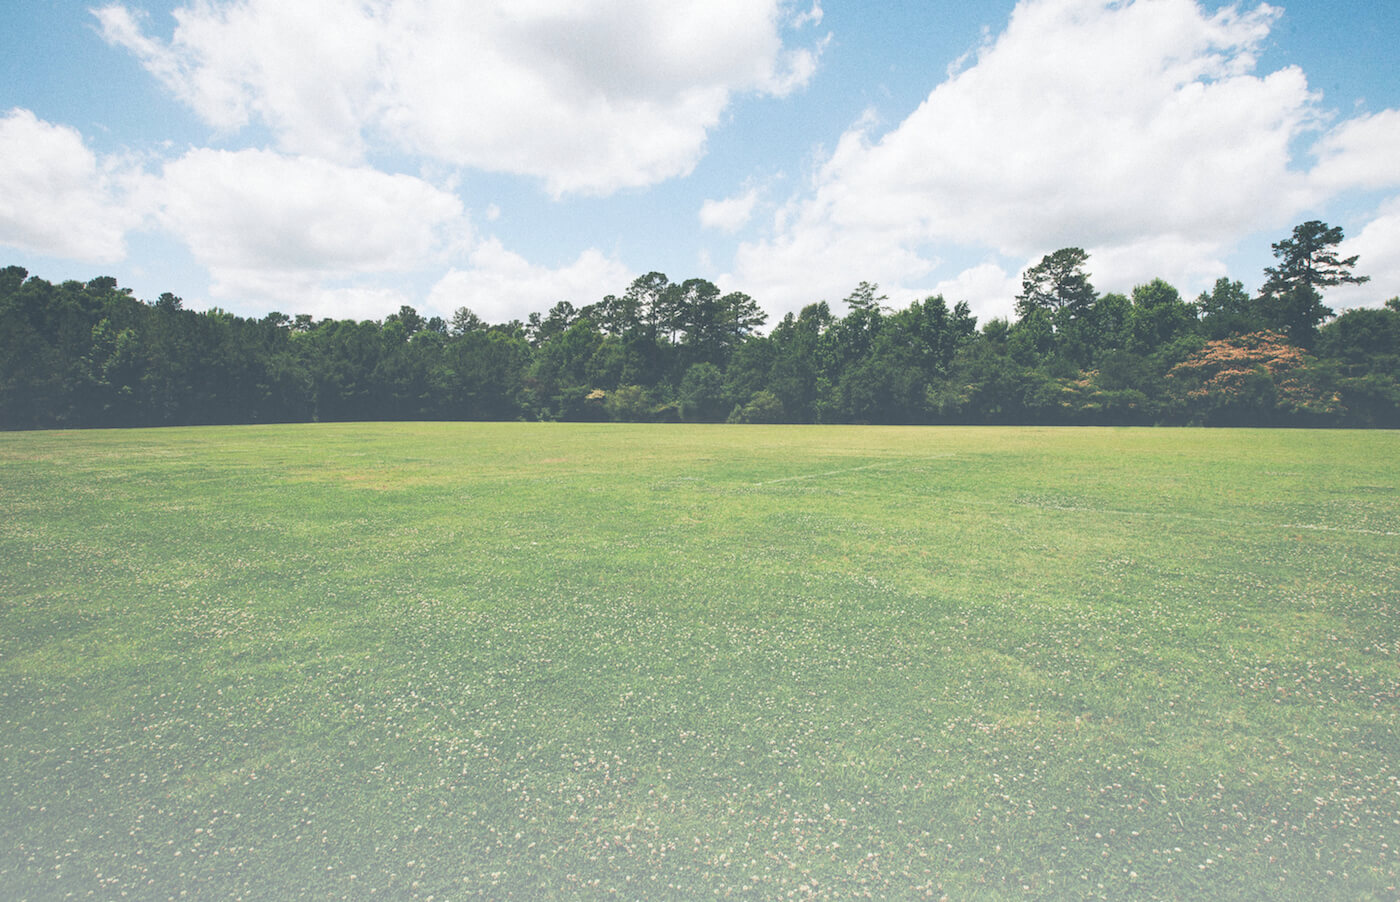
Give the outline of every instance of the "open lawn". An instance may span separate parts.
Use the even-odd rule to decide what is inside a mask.
[[[0,434],[0,890],[5,899],[230,898],[821,898],[1396,899],[1400,894],[1400,433],[1382,432],[853,428],[506,424],[381,424]]]

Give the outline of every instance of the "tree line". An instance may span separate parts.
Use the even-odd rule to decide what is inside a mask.
[[[623,293],[580,308],[565,300],[520,322],[488,323],[463,306],[449,320],[421,315],[409,305],[377,322],[271,314],[255,320],[215,310],[192,312],[172,293],[144,303],[110,277],[52,284],[13,265],[0,271],[0,427],[8,429],[359,420],[482,419],[934,424],[1164,424],[1400,427],[1400,299],[1335,316],[1322,299],[1327,287],[1367,281],[1353,272],[1357,259],[1337,256],[1342,230],[1311,220],[1273,246],[1275,259],[1258,294],[1225,277],[1192,301],[1158,278],[1126,294],[1096,292],[1082,248],[1059,249],[1025,271],[1013,317],[978,323],[967,305],[935,296],[893,310],[875,284],[861,283],[845,300],[842,316],[823,300],[784,317],[765,334],[766,315],[752,298],[695,278],[676,283],[656,271],[636,279]]]

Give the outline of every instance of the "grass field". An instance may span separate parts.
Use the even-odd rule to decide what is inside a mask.
[[[1400,433],[1373,432],[397,424],[0,434],[0,895],[7,899],[228,898],[820,898],[1397,899],[1400,890]]]

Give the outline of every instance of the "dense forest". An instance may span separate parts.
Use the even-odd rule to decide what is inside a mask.
[[[766,317],[754,299],[696,278],[677,283],[656,272],[638,278],[623,293],[580,308],[565,300],[524,322],[486,323],[464,306],[447,321],[405,307],[381,321],[319,320],[273,312],[260,319],[188,310],[171,293],[143,303],[109,277],[52,284],[13,265],[0,272],[0,427],[8,429],[346,420],[503,419],[828,423],[1163,424],[1400,427],[1400,299],[1337,316],[1323,304],[1325,288],[1366,279],[1353,273],[1357,258],[1338,258],[1342,230],[1314,220],[1272,246],[1277,261],[1254,296],[1226,277],[1191,301],[1161,279],[1137,286],[1131,296],[1094,290],[1081,248],[1060,249],[1026,271],[1013,320],[997,318],[978,326],[967,305],[932,297],[892,311],[874,284],[862,283],[845,299],[843,316],[823,300],[785,317],[763,333]]]

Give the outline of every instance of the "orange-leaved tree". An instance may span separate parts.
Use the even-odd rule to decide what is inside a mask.
[[[1322,390],[1310,376],[1311,358],[1276,331],[1258,331],[1213,341],[1169,371],[1168,377],[1190,421],[1215,425],[1260,425],[1284,422],[1314,423],[1333,419],[1345,412],[1337,394]]]

